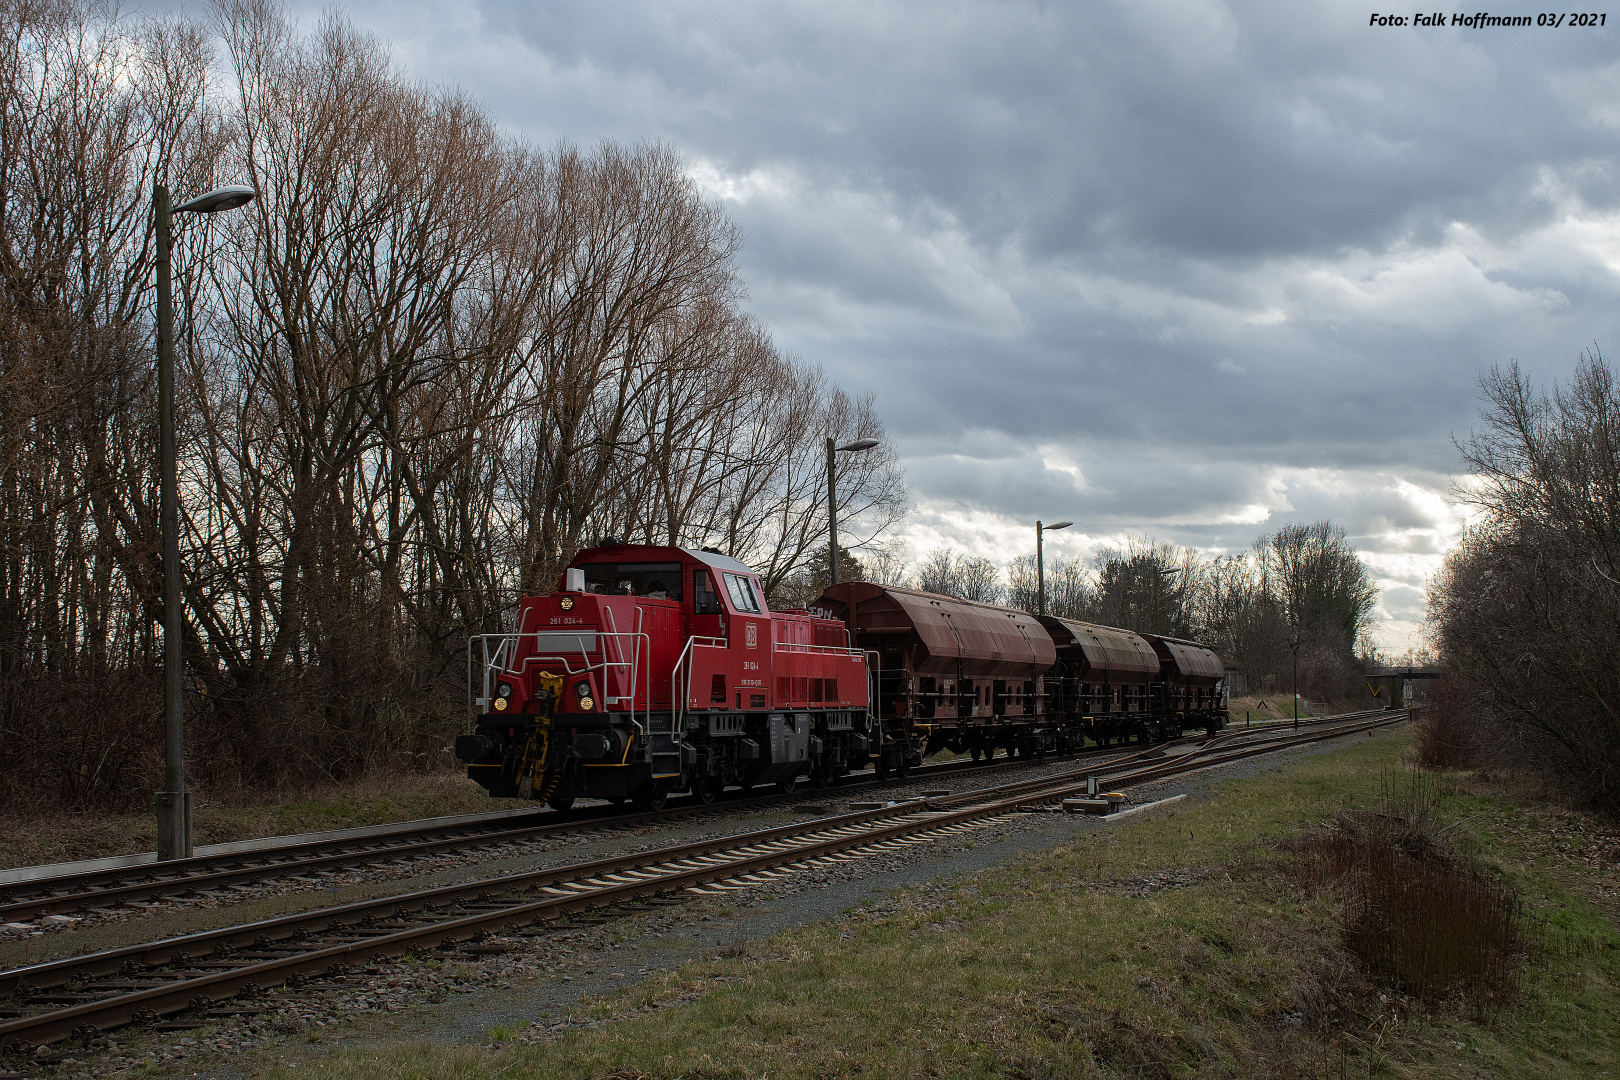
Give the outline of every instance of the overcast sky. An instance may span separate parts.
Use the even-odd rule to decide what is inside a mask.
[[[1083,555],[1135,532],[1226,553],[1285,523],[1328,517],[1345,527],[1383,586],[1381,644],[1398,653],[1417,640],[1425,583],[1461,522],[1447,495],[1460,462],[1451,440],[1475,424],[1479,373],[1515,357],[1540,381],[1566,377],[1583,347],[1620,345],[1619,66],[1616,28],[1375,27],[1367,3],[1165,3],[625,2],[366,0],[344,6],[355,23],[392,42],[394,57],[419,79],[466,89],[512,131],[537,143],[667,140],[742,228],[749,307],[788,352],[824,367],[848,390],[871,391],[907,469],[915,508],[902,537],[913,560],[944,542],[1003,562],[1033,548],[1033,521],[1074,519],[1076,528],[1049,536],[1048,554]],[[1546,11],[1515,4],[1492,15]]]

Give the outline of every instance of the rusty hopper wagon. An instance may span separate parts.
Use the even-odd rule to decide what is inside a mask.
[[[1214,651],[1196,642],[1154,635],[1141,635],[1152,647],[1160,662],[1160,673],[1155,689],[1154,711],[1161,719],[1161,737],[1172,737],[1186,730],[1202,728],[1212,735],[1225,725],[1227,717],[1222,687],[1226,667]]]
[[[878,686],[872,709],[882,733],[877,772],[902,771],[941,750],[970,754],[976,761],[1001,749],[1012,755],[1027,756],[1062,749],[1059,732],[1047,725],[1042,677],[1056,659],[1052,639],[1031,614],[934,594],[856,581],[830,587],[818,601],[819,609],[849,627],[853,645],[873,656]]]
[[[1047,709],[1066,732],[1093,739],[1100,745],[1152,738],[1158,732],[1151,689],[1159,678],[1162,663],[1149,641],[1130,631],[1043,615],[1038,619],[1056,645],[1056,665],[1046,679]]]

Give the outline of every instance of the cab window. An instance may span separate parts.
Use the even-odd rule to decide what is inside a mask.
[[[693,571],[693,613],[699,615],[722,613],[722,607],[715,591],[711,577],[707,570],[699,569]]]
[[[682,600],[682,566],[676,563],[603,563],[584,565],[587,591],[615,595],[631,595],[659,599]]]
[[[761,608],[748,579],[735,574],[725,573],[724,576],[729,594],[736,609],[741,612],[760,613]]]

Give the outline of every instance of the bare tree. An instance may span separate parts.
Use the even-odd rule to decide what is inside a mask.
[[[1620,547],[1620,399],[1607,360],[1595,350],[1582,356],[1573,379],[1550,396],[1536,392],[1516,365],[1492,369],[1482,380],[1484,425],[1461,448],[1475,480],[1458,493],[1481,510],[1481,521],[1452,552],[1430,589],[1430,622],[1437,651],[1485,722],[1485,744],[1497,763],[1538,771],[1572,797],[1612,813],[1620,811],[1620,676],[1612,659],[1620,645],[1620,578],[1612,561]]]
[[[1306,525],[1289,525],[1257,541],[1253,550],[1268,591],[1280,600],[1290,624],[1308,639],[1330,643],[1334,649],[1350,655],[1371,630],[1379,591],[1366,567],[1346,541],[1345,529],[1326,520]]]
[[[1091,572],[1082,559],[1058,557],[1046,560],[1044,568],[1047,614],[1063,618],[1083,619],[1089,614],[1095,603]],[[1037,561],[1033,553],[1014,557],[1008,568],[1007,605],[1031,612],[1038,609],[1039,579]]]
[[[5,798],[89,806],[142,801],[154,755],[160,589],[152,325],[153,183],[185,194],[245,180],[259,197],[242,213],[180,219],[176,255],[186,664],[197,779],[216,788],[269,788],[428,759],[462,712],[461,655],[470,634],[498,629],[521,589],[542,590],[579,546],[604,531],[664,543],[719,544],[760,564],[773,584],[804,574],[825,539],[823,438],[882,437],[876,410],[778,351],[766,330],[741,312],[734,226],[694,186],[668,146],[531,149],[500,134],[487,113],[461,94],[413,84],[389,60],[386,47],[333,14],[303,32],[273,0],[217,0],[208,24],[137,18],[82,0],[15,0],[0,7],[0,735],[13,768]],[[840,517],[851,549],[878,538],[904,508],[904,482],[892,448],[839,460]]]
[[[1004,596],[999,567],[990,560],[958,553],[947,546],[933,550],[919,567],[916,575],[919,590],[986,603],[999,604]]]
[[[1200,583],[1201,565],[1195,554],[1170,543],[1151,541],[1145,537],[1131,537],[1124,551],[1113,550],[1101,552],[1094,560],[1097,582],[1094,612],[1099,622],[1144,633],[1187,636],[1194,632],[1192,621],[1193,599]]]

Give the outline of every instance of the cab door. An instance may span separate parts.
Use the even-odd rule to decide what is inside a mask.
[[[713,573],[708,568],[693,568],[691,572],[691,633],[687,709],[724,709],[731,703],[736,681],[731,669],[726,608]]]
[[[710,570],[703,568],[697,568],[692,571],[692,615],[691,632],[692,636],[727,639],[727,628],[725,610]]]
[[[730,648],[735,659],[736,691],[734,698],[737,708],[748,710],[769,708],[772,644],[771,621],[761,597],[759,587],[750,576],[726,571],[719,571],[733,614]]]

